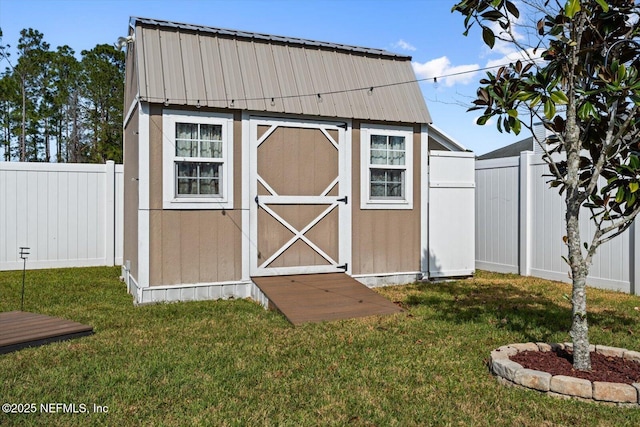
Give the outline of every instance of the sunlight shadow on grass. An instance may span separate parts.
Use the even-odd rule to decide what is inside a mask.
[[[566,285],[558,283],[558,290],[541,289],[533,280],[529,279],[529,283],[522,283],[527,279],[518,277],[511,282],[503,280],[493,282],[484,280],[472,279],[458,281],[425,283],[413,285],[403,302],[409,308],[419,306],[427,306],[436,318],[452,323],[488,323],[496,327],[519,333],[531,341],[545,341],[558,332],[567,332],[571,324],[571,308],[569,302],[562,296],[566,289]],[[589,320],[592,327],[615,325],[620,328],[634,324],[633,319],[608,310],[590,312]]]

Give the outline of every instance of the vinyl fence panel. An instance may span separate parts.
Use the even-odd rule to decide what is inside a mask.
[[[476,161],[476,181],[477,185],[476,200],[476,268],[492,271],[517,273],[566,282],[570,282],[568,266],[562,258],[568,251],[562,237],[566,235],[564,217],[565,209],[564,200],[557,190],[548,188],[548,167],[539,155],[529,152],[523,152],[520,157]],[[640,228],[635,223],[631,228],[621,235],[599,247],[590,270],[588,284],[596,287],[638,294],[640,290],[640,268],[635,267],[640,261]],[[589,217],[589,213],[586,209],[581,216],[580,229],[583,240],[589,240],[594,233],[595,227]]]
[[[516,158],[476,161],[476,268],[486,270],[507,273],[519,273],[518,255],[519,233],[518,225],[519,203],[519,160]]]
[[[0,270],[22,269],[22,261],[19,256],[19,247],[30,247],[27,268],[48,268],[111,265],[122,262],[122,178],[123,172],[122,167],[110,161],[103,165],[74,164],[21,163],[0,162]]]

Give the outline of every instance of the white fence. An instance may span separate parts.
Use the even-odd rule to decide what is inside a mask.
[[[19,247],[30,247],[27,263],[27,269],[112,265],[122,264],[123,240],[123,168],[110,160],[102,165],[88,164],[60,164],[0,162],[0,270],[14,270],[22,268],[23,263],[19,255]]]
[[[524,152],[518,157],[476,161],[476,268],[492,271],[516,273],[569,282],[569,268],[561,257],[567,255],[567,248],[562,239],[566,234],[564,220],[565,207],[563,198],[556,189],[550,189],[547,183],[548,168],[540,156],[531,152]],[[640,226],[637,220],[629,230],[598,248],[587,283],[592,286],[640,295]],[[585,241],[593,235],[594,227],[586,211],[581,217],[581,235]]]

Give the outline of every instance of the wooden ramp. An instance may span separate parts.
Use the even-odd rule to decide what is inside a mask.
[[[29,347],[39,346],[53,342],[71,339],[93,334],[93,327],[67,320],[44,315],[18,311],[0,313],[0,354],[6,353]]]
[[[297,325],[308,322],[319,322],[378,315],[387,315],[403,311],[393,303],[344,273],[326,273],[318,274],[260,277],[252,277],[253,281],[269,299],[269,307],[280,311],[292,324]]]

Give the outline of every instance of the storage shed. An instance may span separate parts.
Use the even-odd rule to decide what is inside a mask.
[[[407,283],[426,278],[472,275],[474,271],[474,156],[433,125],[408,56],[375,49],[132,17],[127,45],[124,134],[125,230],[123,275],[136,303],[164,301],[251,297],[265,304],[268,299],[255,282],[259,277],[342,272],[368,286]]]

